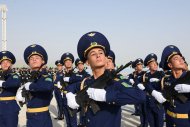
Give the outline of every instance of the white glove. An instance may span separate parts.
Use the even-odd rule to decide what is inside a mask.
[[[186,84],[178,84],[173,88],[179,93],[189,93],[190,91],[190,85]]]
[[[79,106],[76,102],[75,96],[77,96],[71,92],[70,92],[66,94],[67,102],[67,104],[70,108],[75,109],[79,108]]]
[[[2,80],[0,80],[0,87],[2,87],[3,82],[6,82]]]
[[[23,87],[20,87],[17,91],[16,96],[16,100],[19,102],[23,102],[24,104],[25,100],[25,99],[26,98],[22,97],[22,91]]]
[[[151,94],[159,103],[163,103],[167,100],[163,97],[162,93],[159,92],[155,90],[153,90]]]
[[[60,90],[62,88],[61,84],[59,83],[61,82],[57,82],[57,86]]]
[[[135,83],[133,79],[131,79],[128,81],[132,84],[134,84]]]
[[[137,85],[139,89],[144,90],[145,88],[143,84],[140,83]]]
[[[153,82],[157,82],[161,81],[157,78],[150,78],[150,80],[148,81]]]
[[[88,87],[87,94],[90,96],[88,97],[94,100],[97,101],[105,102],[106,100],[106,91],[103,89],[89,88]]]
[[[25,89],[28,90],[29,90],[29,85],[30,87],[31,82],[28,82],[24,84]]]
[[[69,82],[70,77],[65,77],[62,79],[66,82]]]

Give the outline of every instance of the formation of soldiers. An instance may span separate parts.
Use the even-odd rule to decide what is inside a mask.
[[[190,111],[190,74],[185,58],[177,47],[173,45],[169,45],[163,50],[160,63],[158,64],[156,54],[152,53],[146,56],[144,60],[140,58],[116,68],[115,59],[115,54],[110,48],[109,42],[105,36],[98,32],[93,31],[83,35],[78,42],[77,50],[79,58],[75,60],[73,55],[71,53],[67,52],[62,55],[60,60],[55,61],[56,69],[51,68],[47,69],[46,65],[48,61],[48,56],[46,50],[41,46],[37,44],[33,44],[27,47],[24,52],[24,59],[29,68],[24,68],[20,69],[11,67],[17,61],[11,51],[4,51],[0,52],[0,63],[1,67],[0,76],[0,127],[17,127],[18,123],[18,116],[20,109],[25,103],[27,108],[26,113],[27,120],[26,127],[53,127],[48,107],[49,106],[54,93],[57,103],[58,113],[57,120],[61,120],[65,119],[67,127],[121,127],[121,106],[128,104],[134,104],[136,111],[133,115],[140,115],[141,127],[163,127],[165,121],[167,127],[190,127],[190,121],[189,117]],[[121,71],[131,65],[136,70],[125,78],[120,73]],[[85,64],[90,67],[92,71],[92,75],[89,75],[85,70]],[[143,71],[143,66],[147,67],[149,71]],[[79,114],[79,120],[77,123],[77,114]],[[159,66],[163,71],[158,70],[158,66]],[[75,63],[75,68],[73,68],[73,63]],[[77,72],[73,71],[77,68]]]

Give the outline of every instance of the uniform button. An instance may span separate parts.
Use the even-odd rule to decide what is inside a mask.
[[[88,107],[91,108],[91,106]]]
[[[88,122],[90,122],[89,118],[87,121]]]
[[[115,104],[115,102],[112,103]]]

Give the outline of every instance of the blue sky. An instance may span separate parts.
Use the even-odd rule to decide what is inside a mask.
[[[6,4],[8,8],[7,17],[7,49],[14,53],[20,66],[27,65],[21,61],[23,61],[23,53],[26,47],[31,44],[36,43],[44,46],[48,53],[49,57],[48,65],[54,65],[54,61],[60,58],[64,52],[69,52],[73,53],[75,57],[78,57],[76,49],[78,41],[82,35],[90,31],[98,31],[104,34],[108,39],[112,49],[116,55],[116,63],[119,65],[138,58],[145,58],[150,53],[156,53],[160,62],[161,53],[164,47],[170,44],[178,46],[186,58],[189,63],[190,61],[189,55],[190,39],[190,0],[113,0],[79,0],[69,0],[25,0],[0,0],[0,4]]]

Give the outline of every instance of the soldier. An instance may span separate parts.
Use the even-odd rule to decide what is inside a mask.
[[[135,87],[137,87],[138,83],[141,81],[141,77],[147,72],[143,71],[143,60],[140,58],[136,59],[133,63],[133,67],[135,70],[133,73],[134,84],[132,85]],[[137,105],[134,106],[138,108],[135,109],[138,109],[140,115],[140,119],[141,125],[140,123],[139,127],[147,127],[148,125],[147,115],[146,108],[147,108],[146,105],[146,100],[144,103]]]
[[[27,47],[24,52],[24,59],[26,63],[31,69],[31,74],[33,78],[22,86],[24,86],[24,88],[22,92],[27,91],[29,92],[28,98],[24,98],[27,100],[27,114],[26,112],[27,120],[27,127],[52,127],[52,123],[48,107],[50,104],[52,98],[53,86],[53,81],[52,77],[48,75],[48,73],[46,69],[43,69],[43,66],[47,64],[48,58],[48,56],[45,50],[42,46],[35,44],[34,44]]]
[[[76,75],[81,77],[83,81],[84,78],[86,78],[90,77],[90,73],[89,75],[88,72],[85,71],[84,64],[78,57],[75,61],[75,66],[77,67],[78,71],[76,74]],[[78,127],[85,127],[86,123],[85,124],[86,120],[86,117],[82,115],[82,112],[80,112],[79,124]]]
[[[19,76],[11,71],[12,66],[16,61],[15,57],[11,52],[7,51],[1,51],[0,54],[0,61],[1,69],[0,80],[0,126],[3,127],[17,127],[18,123],[18,116],[20,108],[19,107],[15,99],[16,93],[18,88],[19,88],[21,81]]]
[[[144,61],[144,65],[148,67],[149,69],[149,71],[143,75],[142,79],[143,84],[139,83],[137,86],[142,90],[145,90],[147,93],[147,105],[146,103],[147,111],[147,116],[150,127],[163,127],[164,120],[163,115],[164,117],[164,109],[162,105],[160,104],[165,100],[164,98],[161,94],[161,80],[164,76],[164,72],[158,70],[157,56],[153,53],[147,55]]]
[[[58,117],[54,119],[56,119],[60,120],[64,119],[63,106],[63,101],[62,97],[61,93],[62,95],[61,91],[62,87],[60,82],[63,78],[63,65],[61,61],[59,60],[58,59],[55,63],[56,67],[57,65],[57,70],[58,70],[55,76],[54,85],[54,92],[57,103],[58,113]]]
[[[82,80],[87,77],[90,77],[90,74],[87,72],[86,72],[84,64],[78,57],[75,61],[75,66],[78,70],[78,72],[76,72],[76,76],[78,76],[82,78],[81,80]]]
[[[69,127],[77,127],[77,117],[76,115],[72,116],[69,113],[67,104],[67,100],[65,95],[67,92],[67,88],[70,84],[81,81],[81,77],[80,76],[76,76],[75,72],[74,74],[73,64],[74,60],[74,56],[71,53],[67,52],[68,53],[64,53],[61,57],[61,61],[65,67],[65,69],[63,79],[64,84],[63,85],[64,89],[63,87],[63,109],[65,114],[67,125]]]
[[[168,45],[170,46],[165,47],[162,53],[161,61],[160,63],[161,67],[165,70],[171,70],[171,75],[164,78],[163,79],[163,86],[164,84],[163,91],[164,95],[166,94],[166,96],[164,96],[167,100],[165,103],[166,115],[166,126],[169,127],[189,127],[190,125],[190,120],[189,116],[190,110],[190,79],[190,72],[188,71],[187,70],[185,62],[180,51],[177,47],[173,45]]]
[[[108,58],[107,65],[106,64],[106,69],[113,70],[115,69],[115,54],[111,49],[110,51],[107,58]]]
[[[145,72],[141,70],[143,69],[142,63],[143,65],[143,60],[139,58],[140,59],[138,59],[134,61],[133,60],[132,67],[133,69],[134,67],[135,71],[128,75],[128,79],[131,85],[133,85],[133,87],[137,87],[138,82],[137,81],[139,80],[139,76],[143,75],[144,73]],[[141,115],[140,112],[140,106],[141,105],[138,104],[134,105],[135,111],[135,112],[130,115],[133,115],[140,116]],[[136,84],[135,82],[136,79]],[[142,124],[142,121],[141,122]]]
[[[107,87],[105,89],[89,88],[88,87],[87,93],[89,97],[90,98],[96,102],[100,108],[101,109],[97,112],[95,114],[92,110],[91,106],[83,107],[81,107],[86,109],[86,113],[85,114],[87,118],[87,127],[120,127],[121,121],[121,106],[126,104],[139,103],[143,102],[145,99],[145,95],[139,90],[131,87],[129,88],[124,87],[124,86],[115,80],[110,80]],[[84,79],[82,83],[74,84],[70,85],[70,91],[72,92],[67,93],[66,96],[68,100],[68,106],[73,109],[75,109],[79,108],[79,106],[75,97],[77,95],[73,94],[77,91],[80,91],[80,89],[83,89],[83,85],[85,87],[92,85],[99,77],[105,73],[105,69],[107,62],[107,57],[110,50],[110,46],[108,41],[104,35],[98,32],[90,32],[84,35],[83,35],[79,41],[77,51],[78,49],[78,54],[80,58],[83,62],[85,62],[91,67],[93,75],[92,77],[85,80]],[[140,96],[141,98],[138,97]]]

